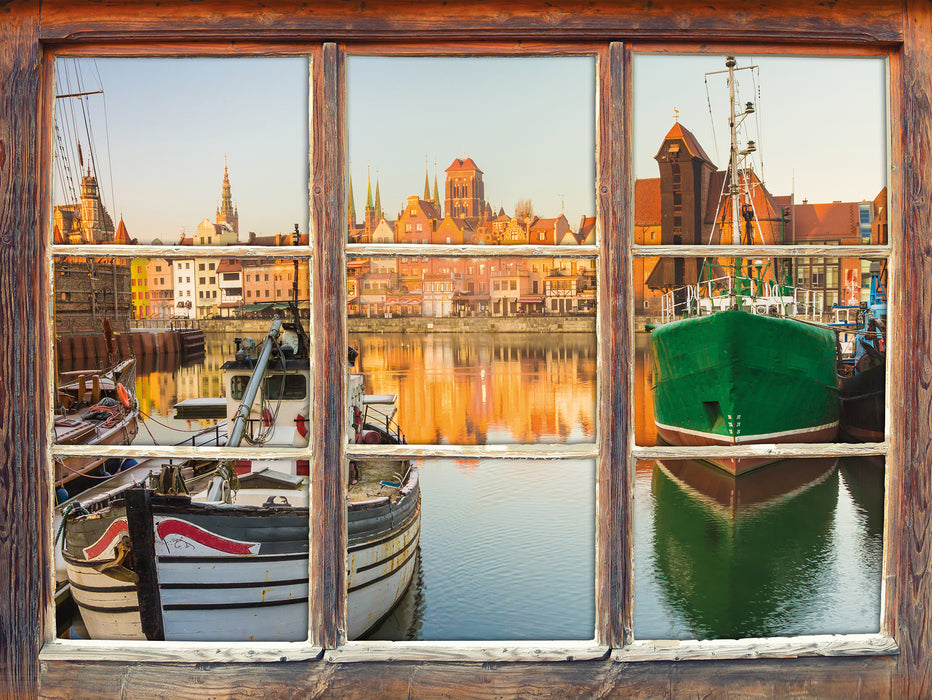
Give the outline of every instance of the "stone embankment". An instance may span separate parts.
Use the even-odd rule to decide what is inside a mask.
[[[171,356],[176,357],[180,363],[187,364],[202,359],[205,351],[204,334],[203,330],[196,328],[166,329],[138,330],[114,334],[114,356],[122,358],[133,356],[140,358]],[[108,358],[108,349],[103,333],[89,335],[61,335],[56,338],[56,351],[59,367],[101,368],[107,365]]]

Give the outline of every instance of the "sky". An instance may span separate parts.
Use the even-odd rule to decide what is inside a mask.
[[[226,158],[242,236],[291,232],[296,222],[307,228],[308,116],[308,60],[301,58],[59,59],[59,94],[104,89],[104,94],[61,100],[60,134],[67,146],[77,132],[85,156],[93,149],[105,204],[117,222],[122,214],[131,237],[174,243],[183,230],[190,236],[203,218],[215,219]],[[581,215],[594,215],[596,63],[593,57],[408,58],[351,56],[347,60],[347,144],[356,210],[361,218],[368,178],[378,182],[385,216],[393,220],[411,194],[423,195],[425,170],[432,185],[436,173],[442,198],[445,168],[456,158],[471,157],[483,172],[487,201],[511,214],[518,199],[531,199],[539,217],[565,215],[575,230]],[[759,70],[738,73],[739,101],[755,101],[758,111],[747,123],[763,157],[762,174],[770,191],[816,202],[871,200],[884,185],[886,172],[885,63],[880,59],[737,57],[739,66],[757,65]],[[705,77],[706,72],[724,70],[724,57],[663,55],[634,56],[634,170],[636,178],[657,177],[656,153],[677,112],[680,123],[694,133],[717,166],[724,168],[728,150],[727,86],[723,75]],[[86,141],[82,103],[93,132],[93,145]],[[65,200],[56,177],[56,204]],[[71,148],[70,169],[77,172],[77,157]]]

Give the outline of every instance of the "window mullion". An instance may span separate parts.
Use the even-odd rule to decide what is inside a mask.
[[[312,319],[314,396],[310,496],[310,622],[312,643],[331,648],[345,641],[346,570],[343,563],[346,549],[346,520],[343,480],[346,355],[345,330],[345,259],[343,233],[344,178],[343,174],[344,134],[343,124],[342,53],[334,43],[326,43],[318,54],[313,57],[310,91],[311,108],[310,161],[310,196],[312,215]]]
[[[619,646],[632,640],[632,579],[633,563],[631,531],[631,481],[628,476],[632,430],[631,406],[629,401],[631,377],[628,369],[633,353],[631,326],[630,247],[629,215],[630,189],[630,109],[627,105],[630,57],[621,43],[612,43],[603,51],[599,61],[598,126],[598,219],[600,223],[599,344],[599,454],[597,471],[596,578],[596,639],[604,645]]]

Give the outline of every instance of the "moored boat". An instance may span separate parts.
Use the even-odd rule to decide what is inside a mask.
[[[69,380],[58,387],[57,394],[58,407],[54,415],[55,444],[64,445],[108,445],[131,444],[138,432],[139,409],[135,397],[135,358],[129,358],[102,370],[90,370],[66,373],[62,376]],[[79,492],[86,479],[80,478],[95,471],[103,472],[107,459],[102,457],[69,456],[55,458],[54,482],[59,503]]]
[[[759,444],[825,442],[835,439],[840,424],[836,372],[836,339],[833,331],[809,322],[815,317],[806,293],[781,282],[769,262],[736,258],[725,261],[714,259],[703,261],[701,275],[695,284],[668,289],[663,299],[663,321],[652,330],[654,419],[660,439],[676,446],[730,446]],[[735,112],[735,58],[726,58],[729,85],[731,143],[729,169],[722,186],[722,196],[709,240],[729,241],[726,229],[730,226],[730,243],[736,246],[767,242],[756,215],[755,192],[762,186],[747,163],[748,156],[756,150],[751,140],[743,150],[738,147],[738,127],[754,109],[751,102],[740,115]],[[773,456],[709,459],[713,464],[736,475],[777,460]]]
[[[840,430],[842,437],[851,442],[883,442],[885,429],[886,358],[886,322],[887,310],[885,280],[885,266],[876,262],[872,264],[870,295],[866,308],[862,309],[859,316],[861,321],[854,333],[852,357],[843,359],[839,366]]]
[[[164,466],[158,477],[115,494],[89,512],[77,505],[66,515],[63,554],[74,598],[91,638],[227,641],[297,641],[307,639],[309,524],[307,463],[276,460],[228,461],[193,460]],[[409,586],[415,569],[420,530],[420,492],[417,467],[407,461],[371,460],[351,464],[347,488],[348,576],[347,605],[348,638],[361,637],[392,611]],[[275,320],[260,348],[246,338],[239,342],[237,357],[223,366],[230,424],[228,444],[308,445],[310,347],[293,301],[291,323]],[[365,397],[362,375],[350,374],[346,437],[353,442],[399,442],[404,439],[393,420],[392,396]],[[378,422],[369,408],[381,406]]]

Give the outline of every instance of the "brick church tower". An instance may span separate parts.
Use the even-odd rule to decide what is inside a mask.
[[[477,219],[483,216],[485,207],[484,186],[482,178],[482,172],[471,158],[461,159],[457,158],[446,170],[445,203],[444,212],[454,218]]]

